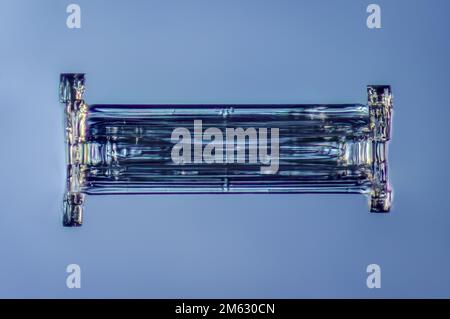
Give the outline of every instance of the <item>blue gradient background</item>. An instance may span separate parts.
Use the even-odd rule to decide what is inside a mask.
[[[122,297],[179,298],[254,297],[287,298],[312,297],[450,297],[450,219],[448,199],[449,161],[448,102],[450,64],[449,21],[450,1],[376,1],[382,8],[382,30],[369,30],[366,26],[368,1],[98,1],[76,0],[82,9],[82,29],[72,31],[66,27],[66,7],[70,1],[2,1],[0,13],[0,153],[0,297]],[[60,219],[65,176],[63,109],[57,100],[58,79],[61,72],[87,72],[87,103],[331,103],[366,102],[366,84],[392,84],[395,96],[394,134],[390,149],[390,175],[395,191],[394,207],[389,215],[369,214],[365,197],[356,195],[252,195],[87,197],[85,225],[78,229],[62,228]],[[82,288],[69,290],[66,286],[66,265],[76,263],[82,267]],[[366,288],[366,265],[378,263],[382,269],[382,289]]]

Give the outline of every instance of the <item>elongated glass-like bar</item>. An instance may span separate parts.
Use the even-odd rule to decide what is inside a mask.
[[[64,203],[63,225],[68,226],[78,226],[82,224],[83,203],[85,194],[93,195],[110,194],[196,193],[360,193],[369,196],[369,204],[371,212],[389,212],[392,194],[387,175],[387,143],[390,139],[392,104],[392,94],[389,86],[368,86],[368,104],[263,105],[87,105],[82,98],[85,87],[85,74],[62,74],[60,80],[60,101],[66,105],[65,117],[67,145],[67,187]]]

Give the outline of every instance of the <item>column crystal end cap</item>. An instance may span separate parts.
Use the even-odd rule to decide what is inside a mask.
[[[83,212],[84,194],[78,193],[69,193],[65,195],[63,207],[63,226],[68,227],[75,227],[82,226],[83,216]]]
[[[85,73],[62,73],[60,76],[59,97],[60,103],[65,103],[77,100],[81,100],[85,89]]]

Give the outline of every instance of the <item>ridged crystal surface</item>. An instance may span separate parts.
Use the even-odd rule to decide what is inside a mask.
[[[86,141],[82,147],[83,186],[82,191],[89,194],[139,193],[250,193],[279,192],[361,193],[368,192],[372,184],[372,144],[369,127],[370,118],[368,105],[359,104],[340,105],[175,105],[90,105],[86,115]],[[249,140],[223,141],[234,144],[235,149],[245,148],[245,163],[193,163],[175,164],[170,156],[174,144],[170,136],[176,128],[182,127],[194,132],[194,123],[201,119],[203,131],[212,127],[222,129],[231,128],[268,128],[279,128],[279,167],[275,174],[260,174],[261,163],[249,163]],[[205,147],[210,141],[204,140],[200,143]]]

